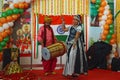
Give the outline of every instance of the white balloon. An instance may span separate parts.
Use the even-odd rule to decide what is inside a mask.
[[[19,2],[25,2],[25,0],[19,0]]]
[[[4,28],[2,27],[0,27],[0,32],[3,32],[4,30]]]
[[[107,5],[105,7],[106,10],[110,9],[110,7],[111,6]]]
[[[105,15],[103,15],[102,18],[102,20],[107,20],[107,16]]]
[[[109,10],[105,10],[104,13],[104,15],[108,15],[109,14]]]
[[[99,22],[99,26],[103,26],[105,24],[105,20],[103,20]]]
[[[14,25],[14,23],[12,22],[8,22],[8,25],[11,27],[15,26]]]
[[[13,0],[13,3],[19,3],[19,0]]]
[[[12,9],[14,9],[14,4],[12,2],[9,7]]]
[[[30,0],[25,0],[26,3],[30,3],[32,1]]]
[[[9,27],[9,26],[6,22],[4,25],[3,23],[3,28],[6,29],[10,28]]]
[[[113,49],[114,48],[117,48],[117,45],[116,44],[112,44]]]

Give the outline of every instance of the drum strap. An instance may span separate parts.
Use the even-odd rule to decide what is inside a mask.
[[[44,40],[43,44],[44,42],[44,47],[46,47],[46,36],[47,32],[46,31],[46,27],[44,25],[44,38],[43,42]],[[50,26],[50,28],[52,35],[52,45],[54,42],[55,44],[54,35],[52,28]]]

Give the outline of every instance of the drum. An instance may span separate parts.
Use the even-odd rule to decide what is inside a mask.
[[[52,58],[55,58],[61,56],[66,53],[67,49],[67,48],[64,42],[58,42],[56,43],[51,45],[47,47],[44,47],[42,50],[42,55],[43,59],[48,60]]]

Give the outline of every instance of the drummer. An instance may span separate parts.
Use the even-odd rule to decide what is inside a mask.
[[[41,42],[39,43],[43,46],[41,47],[46,47],[51,45],[55,43],[57,40],[55,36],[54,35],[53,30],[50,25],[51,25],[52,20],[49,16],[45,16],[44,21],[44,25],[39,28],[38,35],[38,42]],[[56,66],[57,58],[53,58],[49,60],[47,60],[47,61],[42,58],[42,62],[45,74],[44,72],[45,77],[46,76],[50,74],[56,74],[56,72],[54,72]]]

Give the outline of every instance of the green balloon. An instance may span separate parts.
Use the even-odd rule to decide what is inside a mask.
[[[9,41],[9,37],[5,37],[3,40],[3,41],[8,42]]]
[[[96,0],[96,4],[100,5],[101,1],[102,0]]]
[[[112,37],[112,35],[110,34],[107,35],[107,40],[110,40]]]
[[[96,9],[97,9],[101,6],[97,4],[95,5]]]
[[[7,15],[12,15],[13,14],[13,10],[7,10]]]
[[[2,46],[0,46],[0,53],[2,50]]]
[[[19,13],[21,14],[25,11],[23,9],[19,9]]]
[[[104,42],[109,44],[109,40],[105,40]]]
[[[14,7],[13,12],[14,14],[18,14],[19,13],[19,9],[15,8]]]
[[[6,43],[7,42],[4,41],[0,42],[0,45],[3,47],[7,46],[6,45]]]
[[[7,13],[6,12],[2,12],[2,17],[7,17]]]
[[[110,26],[110,30],[114,30],[114,25],[112,23]]]
[[[109,30],[109,34],[111,34],[111,36],[114,32],[113,28],[112,30]]]

